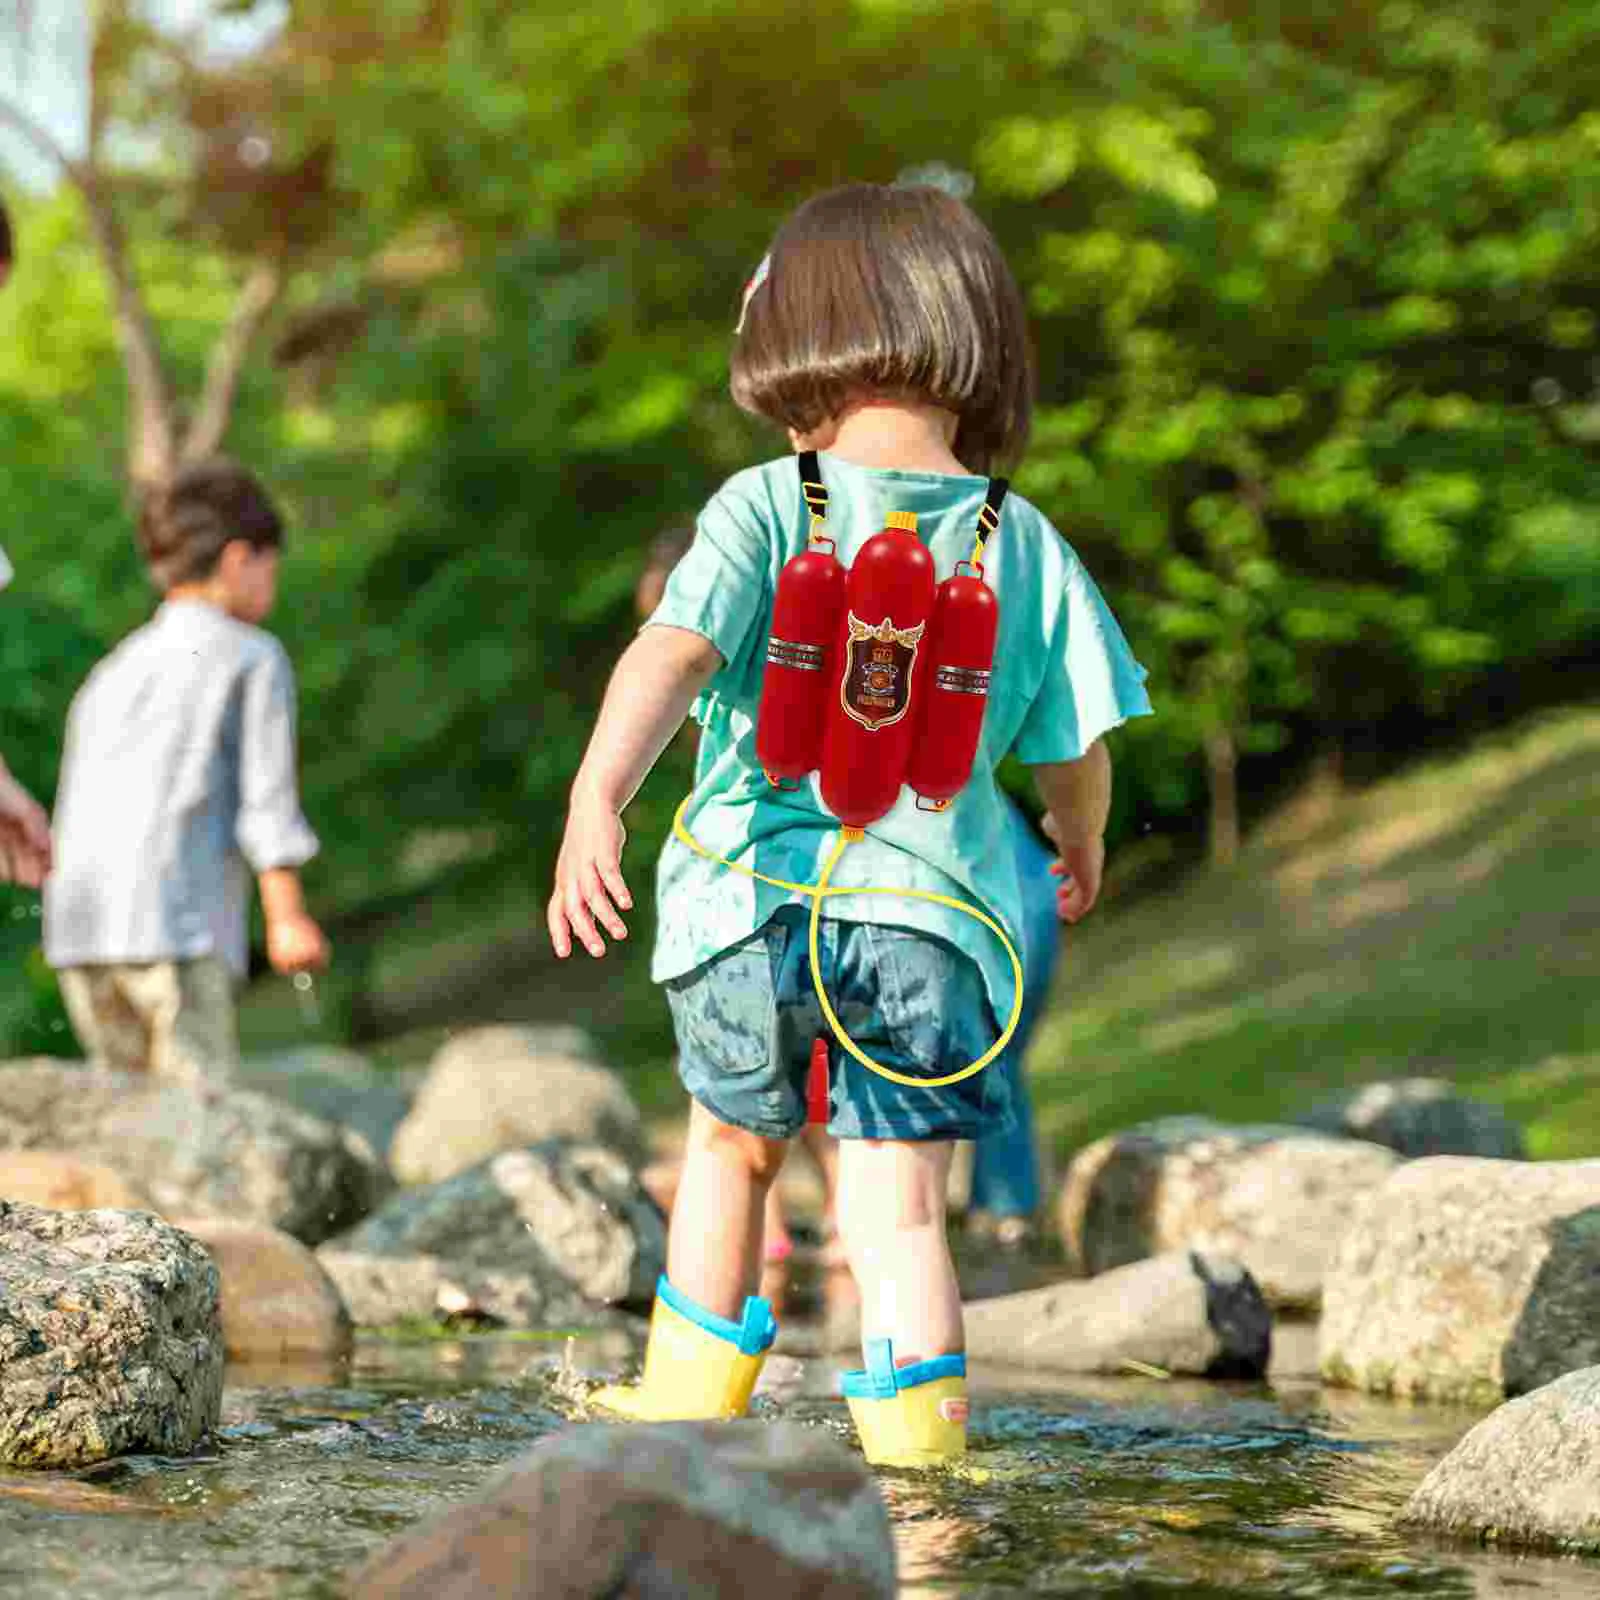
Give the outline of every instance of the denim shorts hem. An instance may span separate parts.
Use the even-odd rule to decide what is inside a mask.
[[[685,1081],[684,1086],[691,1098],[720,1122],[763,1138],[786,1141],[795,1138],[805,1124],[803,1119],[790,1128],[778,1123],[758,1123],[746,1116],[733,1115],[714,1102],[704,1089],[703,1080],[692,1087]]]
[[[964,1124],[953,1129],[928,1132],[908,1132],[899,1128],[871,1126],[855,1126],[846,1131],[837,1130],[831,1119],[826,1128],[828,1135],[840,1140],[867,1140],[910,1144],[973,1141],[993,1130],[992,1125]]]

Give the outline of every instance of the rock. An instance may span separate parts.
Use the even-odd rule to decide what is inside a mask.
[[[1220,1377],[1256,1377],[1265,1372],[1271,1352],[1272,1315],[1253,1278],[1238,1262],[1181,1251],[1157,1256],[1098,1276],[976,1302],[964,1308],[967,1353],[972,1359],[996,1364],[1077,1373],[1125,1373],[1133,1362],[1175,1373]]]
[[[1320,1104],[1295,1121],[1308,1127],[1385,1146],[1409,1158],[1443,1155],[1463,1155],[1518,1160],[1526,1155],[1522,1131],[1498,1107],[1460,1095],[1451,1083],[1443,1079],[1415,1078],[1371,1083]]]
[[[437,1054],[412,1108],[396,1134],[389,1152],[395,1175],[408,1184],[438,1182],[474,1166],[498,1152],[557,1138],[611,1146],[641,1164],[646,1154],[641,1114],[619,1078],[595,1060],[589,1037],[575,1028],[538,1029],[497,1025],[455,1035]]]
[[[889,1600],[896,1592],[895,1556],[887,1510],[874,1482],[856,1455],[819,1428],[748,1420],[733,1422],[578,1427],[550,1437],[504,1472],[473,1500],[399,1538],[357,1573],[350,1587],[355,1600],[466,1600],[488,1594],[541,1596],[543,1600],[585,1600],[605,1596],[693,1596],[772,1600]]]
[[[1081,1272],[1095,1274],[1167,1251],[1189,1249],[1241,1260],[1273,1306],[1310,1310],[1318,1304],[1328,1257],[1336,1241],[1338,1225],[1354,1198],[1382,1182],[1400,1161],[1396,1153],[1378,1146],[1289,1127],[1265,1125],[1229,1127],[1202,1118],[1179,1117],[1154,1121],[1101,1140],[1079,1152],[1069,1167],[1057,1213],[1068,1257]]]
[[[1437,1156],[1404,1165],[1359,1206],[1347,1226],[1326,1282],[1320,1344],[1320,1369],[1329,1382],[1398,1395],[1484,1403],[1531,1390],[1577,1368],[1600,1363],[1600,1160],[1529,1163]]]
[[[298,1357],[343,1356],[352,1346],[352,1322],[335,1284],[309,1248],[286,1234],[258,1224],[236,1223],[214,1218],[177,1219],[175,1225],[202,1242],[220,1272],[222,1331],[228,1358],[259,1361]]]
[[[1428,1475],[1406,1506],[1402,1520],[1407,1525],[1447,1535],[1519,1546],[1546,1546],[1574,1552],[1600,1553],[1600,1365],[1572,1372],[1520,1398],[1503,1405],[1475,1427]]]
[[[313,1244],[349,1227],[369,1213],[393,1184],[363,1137],[249,1090],[212,1087],[200,1091],[54,1061],[36,1061],[0,1068],[0,1150],[69,1149],[85,1159],[105,1162],[138,1184],[164,1215],[208,1215],[260,1222]]]
[[[137,1450],[179,1455],[191,1450],[216,1423],[220,1407],[224,1359],[220,1328],[218,1274],[200,1244],[149,1213],[115,1210],[64,1212],[0,1200],[0,1464],[32,1467],[73,1468]]]
[[[552,1141],[502,1154],[438,1184],[401,1191],[360,1227],[325,1246],[319,1255],[360,1325],[383,1324],[405,1317],[474,1310],[516,1327],[547,1327],[585,1318],[593,1304],[647,1306],[665,1264],[665,1224],[623,1157],[600,1147]]]
[[[394,1074],[378,1070],[357,1052],[316,1045],[245,1059],[234,1072],[240,1086],[285,1102],[323,1120],[350,1128],[361,1134],[379,1157],[386,1156],[395,1132],[408,1113],[412,1097]]]
[[[150,1197],[139,1186],[108,1166],[83,1160],[69,1152],[48,1150],[0,1151],[0,1198],[61,1210],[87,1210],[103,1208],[154,1210]]]

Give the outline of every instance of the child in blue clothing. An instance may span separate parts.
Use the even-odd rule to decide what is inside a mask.
[[[993,238],[966,205],[935,189],[854,185],[813,198],[787,221],[750,286],[731,361],[737,403],[785,427],[796,452],[816,452],[828,498],[827,530],[845,567],[892,511],[912,513],[941,580],[970,554],[993,467],[1019,457],[1030,426],[1032,378],[1022,297]],[[758,1287],[764,1198],[805,1115],[811,1041],[827,1029],[811,986],[805,897],[720,867],[673,838],[658,862],[659,923],[651,975],[666,987],[678,1041],[680,1075],[693,1100],[688,1146],[640,1385],[601,1391],[600,1405],[626,1415],[659,1419],[742,1415],[776,1329]],[[703,730],[686,826],[706,849],[788,883],[815,884],[839,834],[813,779],[794,791],[772,788],[755,757],[755,733],[775,590],[782,568],[808,544],[808,513],[792,456],[737,474],[712,498],[659,606],[617,664],[574,787],[547,920],[557,956],[626,937],[622,813],[691,707]],[[994,766],[1011,749],[1029,768],[1061,834],[1062,915],[1076,921],[1098,896],[1111,782],[1104,732],[1149,708],[1140,668],[1087,572],[1041,512],[1013,495],[984,550],[985,578],[999,601],[999,631],[980,745],[970,780],[943,812],[920,810],[907,791],[841,856],[834,885],[889,885],[949,896],[982,909],[1018,938],[1022,904]],[[844,1382],[869,1461],[910,1466],[964,1451],[967,1407],[960,1294],[945,1235],[945,1194],[953,1143],[1006,1126],[1011,1116],[1005,1076],[989,1070],[937,1090],[893,1083],[833,1048],[828,1131],[839,1138],[839,1233],[861,1293],[866,1368]],[[930,901],[875,895],[830,899],[820,927],[818,973],[843,1026],[871,1059],[902,1075],[937,1076],[959,1071],[994,1044],[1015,1000],[1009,957],[983,925]]]

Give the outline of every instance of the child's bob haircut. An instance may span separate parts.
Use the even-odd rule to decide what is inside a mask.
[[[1034,376],[1023,301],[1014,277],[990,232],[963,202],[938,189],[861,184],[828,191],[803,204],[780,229],[771,248],[769,274],[750,297],[731,360],[731,394],[741,408],[804,434],[842,413],[852,398],[868,394],[930,403],[958,414],[960,422],[952,452],[969,470],[986,474],[1019,461],[1030,431]]]
[[[269,495],[251,473],[229,459],[218,457],[183,469],[165,488],[153,491],[140,507],[138,542],[156,586],[163,592],[177,585],[204,580],[213,573],[227,544],[241,539],[256,550],[283,548],[284,534],[281,518]]]

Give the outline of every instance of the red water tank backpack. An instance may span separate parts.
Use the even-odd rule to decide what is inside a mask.
[[[922,809],[944,810],[970,777],[986,709],[998,623],[998,602],[983,577],[982,542],[997,529],[1009,483],[992,479],[980,514],[973,557],[936,585],[932,557],[917,537],[915,513],[889,512],[884,529],[864,544],[847,574],[823,530],[827,497],[814,451],[798,457],[802,491],[812,519],[809,547],[785,564],[777,589],[757,726],[757,756],[770,782],[795,784],[820,767],[822,801],[847,827],[862,828],[888,811],[907,782]]]

